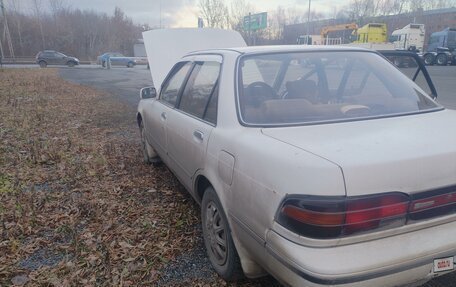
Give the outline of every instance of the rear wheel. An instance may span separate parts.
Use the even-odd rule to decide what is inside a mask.
[[[130,68],[134,67],[134,63],[132,62],[128,62],[127,67]]]
[[[40,60],[39,65],[41,68],[46,68],[47,67],[47,63],[45,61],[41,61]]]
[[[424,61],[425,65],[433,65],[434,63],[434,56],[432,54],[428,54],[424,56]]]
[[[442,66],[446,66],[448,61],[448,58],[446,54],[438,54],[436,58],[436,62],[437,64]]]
[[[230,230],[227,219],[217,195],[212,187],[208,187],[205,192],[203,197],[201,209],[202,219],[202,226],[205,246],[210,262],[217,273],[226,281],[235,281],[244,277],[239,257],[236,250],[232,239]]]

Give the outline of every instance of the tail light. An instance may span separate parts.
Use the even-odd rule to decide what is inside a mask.
[[[276,218],[278,223],[298,234],[308,237],[324,239],[340,237],[375,229],[400,226],[405,224],[410,203],[410,199],[407,195],[397,192],[361,197],[327,197],[305,196],[292,196],[288,197],[283,201]]]

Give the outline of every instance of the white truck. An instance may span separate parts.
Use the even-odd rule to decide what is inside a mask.
[[[320,35],[302,35],[297,38],[297,44],[300,45],[321,45],[323,44]]]
[[[415,50],[423,53],[423,49],[425,40],[425,24],[415,24],[411,23],[400,29],[393,31],[389,41],[393,43],[396,50]]]

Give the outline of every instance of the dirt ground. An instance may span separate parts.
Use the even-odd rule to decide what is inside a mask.
[[[269,277],[258,280],[248,280],[234,284],[229,284],[219,279],[210,266],[202,243],[199,208],[164,166],[152,167],[142,163],[138,131],[133,116],[135,112],[130,103],[117,101],[110,94],[62,80],[55,70],[36,70],[16,69],[0,71],[0,287],[13,285],[24,286],[280,286],[275,280]],[[429,286],[451,286],[442,281],[434,281]]]
[[[8,70],[0,72],[0,112],[1,116],[0,133],[0,286],[20,285],[33,286],[183,286],[187,285],[218,286],[226,284],[218,280],[208,263],[200,240],[199,208],[165,167],[153,168],[142,163],[136,125],[125,116],[132,113],[131,108],[112,100],[107,94],[61,80],[53,70]]]

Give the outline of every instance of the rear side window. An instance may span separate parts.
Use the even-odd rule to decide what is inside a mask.
[[[183,111],[199,118],[204,119],[214,124],[216,120],[216,109],[218,96],[217,95],[217,86],[220,70],[220,63],[216,62],[208,61],[206,62],[197,62],[180,101],[179,108]]]
[[[177,64],[172,70],[170,75],[164,84],[161,92],[160,99],[166,103],[174,107],[176,104],[179,93],[182,86],[192,65],[191,62],[183,62]]]

